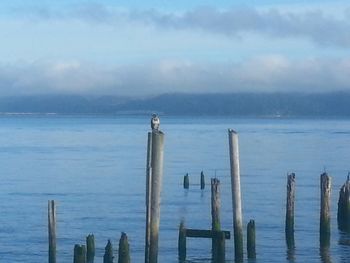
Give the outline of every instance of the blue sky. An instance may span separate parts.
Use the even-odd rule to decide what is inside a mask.
[[[142,1],[88,1],[74,0],[66,1],[40,0],[34,1],[12,0],[2,2],[0,12],[0,96],[35,94],[81,94],[142,96],[173,92],[186,92],[190,93],[255,91],[262,92],[309,92],[350,91],[350,5],[345,1],[262,1],[211,1],[207,0],[177,1],[164,0]]]

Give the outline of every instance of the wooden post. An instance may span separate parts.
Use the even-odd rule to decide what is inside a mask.
[[[119,248],[118,263],[130,263],[130,256],[129,245],[127,235],[123,232],[119,241]]]
[[[217,257],[216,261],[213,262],[217,263],[224,263],[225,261],[225,233],[224,231],[220,231],[218,232],[217,233],[217,238],[216,236],[217,242]]]
[[[189,189],[189,177],[188,173],[184,176],[183,185],[184,189]]]
[[[151,167],[150,190],[149,194],[150,196],[150,227],[149,234],[150,236],[149,241],[150,241],[149,245],[148,260],[146,257],[145,262],[150,263],[157,263],[158,259],[158,241],[159,235],[160,213],[161,188],[162,184],[163,170],[164,139],[164,135],[161,131],[153,129],[152,134],[152,143],[151,150],[152,148],[151,159]]]
[[[221,202],[220,199],[220,182],[218,179],[214,178],[212,179],[211,180],[211,206],[212,226],[212,232],[216,232],[221,230],[220,213]],[[212,239],[212,252],[214,261],[217,261],[218,257],[218,239],[216,234]]]
[[[200,187],[202,191],[205,187],[205,177],[203,171],[201,171],[200,183]]]
[[[179,229],[178,246],[178,257],[181,263],[182,262],[186,260],[186,230],[185,226],[184,221],[181,221]]]
[[[81,246],[77,244],[74,247],[74,263],[86,263],[86,249],[85,245],[81,245]]]
[[[346,182],[345,182],[341,188],[339,193],[338,208],[337,215],[338,229],[345,232],[350,232],[350,181],[349,174]]]
[[[234,237],[235,251],[235,260],[239,261],[243,260],[243,234],[242,215],[241,196],[240,175],[239,158],[238,135],[234,130],[230,129],[228,130],[229,140],[230,159],[231,175],[232,198],[233,214]]]
[[[250,220],[247,226],[247,249],[248,259],[255,259],[256,257],[256,253],[255,236],[255,222],[254,220]]]
[[[55,202],[54,200],[50,200],[49,202],[48,200],[48,227],[49,247],[49,263],[56,263],[56,209]]]
[[[150,239],[151,216],[151,195],[152,189],[151,191],[152,171],[151,163],[152,157],[152,134],[150,131],[148,134],[147,154],[146,175],[146,224],[145,245],[145,263],[149,263],[149,259]]]
[[[114,256],[113,255],[113,250],[112,245],[109,239],[108,242],[105,248],[104,258],[103,256],[104,261],[102,262],[107,263],[113,263]]]
[[[331,201],[331,178],[327,173],[323,173],[320,177],[321,193],[321,201],[320,222],[320,243],[321,247],[328,247],[330,243],[330,222],[331,218],[330,213],[331,213],[330,209]]]
[[[87,263],[94,263],[95,251],[95,244],[94,235],[88,235],[86,238],[86,244],[87,252],[86,256],[87,260]]]
[[[292,173],[287,175],[287,196],[286,209],[285,230],[285,236],[288,249],[294,248],[295,244],[294,239],[294,211],[295,191],[295,175],[296,174]]]

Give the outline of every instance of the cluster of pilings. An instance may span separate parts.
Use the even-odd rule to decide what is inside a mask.
[[[187,172],[183,179],[183,185],[184,189],[189,189],[190,185],[190,177],[188,173]],[[205,176],[203,171],[201,171],[200,176],[200,189],[203,190],[205,189]]]
[[[147,155],[146,176],[146,218],[145,263],[157,263],[158,259],[158,241],[160,217],[160,200],[163,172],[164,135],[159,129],[152,128],[152,132],[148,133]],[[48,253],[49,263],[56,263],[56,206],[54,200],[50,200],[48,204],[48,227],[49,249]],[[93,235],[88,235],[86,239],[86,245],[75,244],[74,250],[73,263],[93,263],[95,255],[95,241]],[[123,232],[119,241],[118,258],[118,263],[130,263],[129,245],[127,235]],[[114,263],[114,258],[112,244],[110,240],[108,240],[103,258],[103,263]]]
[[[330,246],[331,226],[331,177],[325,172],[320,175],[320,210],[319,233],[320,250],[326,249]],[[294,249],[295,245],[294,236],[294,210],[296,177],[294,173],[292,173],[287,175],[287,195],[286,208],[285,231],[286,242],[288,249]],[[339,230],[350,233],[350,181],[349,176],[340,190],[339,195],[337,218]]]
[[[148,133],[146,177],[146,222],[145,245],[145,263],[158,263],[158,242],[160,218],[160,206],[163,171],[164,135],[158,128]],[[230,231],[222,231],[220,220],[220,181],[215,177],[211,181],[211,208],[212,222],[210,230],[190,229],[185,227],[184,221],[180,224],[178,244],[178,255],[181,263],[186,260],[186,238],[212,238],[212,256],[215,263],[225,263],[225,240],[230,238]],[[244,257],[243,231],[239,156],[238,135],[234,130],[228,129],[229,145],[233,220],[233,229],[235,262],[242,262]],[[322,173],[320,179],[321,200],[320,217],[320,248],[329,247],[331,230],[330,225],[331,215],[330,211],[331,177],[326,173]],[[295,191],[296,175],[292,173],[287,175],[287,193],[285,227],[286,244],[289,249],[294,249],[295,245],[294,232]],[[350,232],[350,179],[348,174],[347,180],[340,190],[337,215],[338,227],[341,231]],[[93,263],[95,255],[95,240],[93,235],[87,235],[85,246],[77,244],[74,247],[73,263]],[[49,263],[56,263],[56,210],[55,201],[51,200],[48,206]],[[247,259],[256,259],[255,232],[255,220],[250,220],[247,226]],[[123,232],[119,241],[118,258],[118,263],[130,263],[129,245],[127,235]],[[103,263],[113,263],[114,258],[112,242],[108,240],[103,258]],[[183,184],[185,190],[190,188],[189,174],[185,174]],[[205,189],[205,180],[203,170],[200,175],[200,189]]]
[[[95,239],[93,234],[89,234],[86,238],[86,245],[75,244],[73,252],[73,263],[94,263],[95,255]],[[56,256],[56,205],[54,200],[50,200],[48,203],[48,226],[49,248],[49,258],[48,263],[57,263]],[[128,239],[126,234],[122,233],[119,240],[118,259],[117,263],[130,263],[130,256]],[[108,240],[103,258],[103,263],[114,263],[114,254],[112,244],[110,240]]]

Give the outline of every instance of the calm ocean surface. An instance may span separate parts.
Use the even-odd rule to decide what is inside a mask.
[[[243,215],[244,224],[255,218],[257,235],[257,262],[350,262],[350,246],[340,245],[339,241],[350,237],[339,233],[336,224],[336,216],[338,192],[350,169],[350,120],[314,120],[194,118],[161,117],[161,129],[166,134],[159,251],[159,263],[177,263],[177,242],[179,221],[184,218],[188,227],[193,228],[209,229],[211,225],[210,208],[210,176],[220,178],[222,205],[221,219],[223,229],[232,231],[232,217],[227,128],[233,128],[239,132],[242,181]],[[96,262],[101,262],[107,240],[111,239],[115,249],[122,230],[128,234],[131,250],[131,261],[136,263],[144,261],[145,207],[145,176],[147,133],[150,128],[148,117],[72,117],[47,116],[1,116],[0,124],[0,263],[22,262],[33,263],[47,262],[47,200],[52,199],[57,200],[58,238],[58,262],[72,262],[73,246],[77,243],[85,243],[86,234],[94,233],[97,247]],[[333,177],[332,204],[332,240],[328,258],[320,256],[318,236],[319,220],[319,176],[325,169]],[[287,251],[284,239],[284,227],[286,176],[288,172],[296,172],[296,185],[295,252],[287,260]],[[188,262],[210,262],[210,240],[188,239]],[[233,240],[226,242],[227,262],[233,262]],[[207,185],[203,192],[198,188],[201,169],[205,172]],[[181,187],[184,173],[190,174],[190,188],[187,192]]]

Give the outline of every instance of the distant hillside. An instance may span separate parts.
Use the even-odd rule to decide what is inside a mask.
[[[0,98],[0,112],[5,113],[46,113],[69,114],[148,114],[152,112],[156,112],[167,115],[181,115],[183,114],[190,115],[231,116],[253,117],[350,117],[350,93],[342,93],[312,94],[282,93],[260,93],[206,94],[169,94],[161,95],[149,98],[137,99],[122,97],[105,96],[101,97],[65,96],[38,96],[6,97]]]

